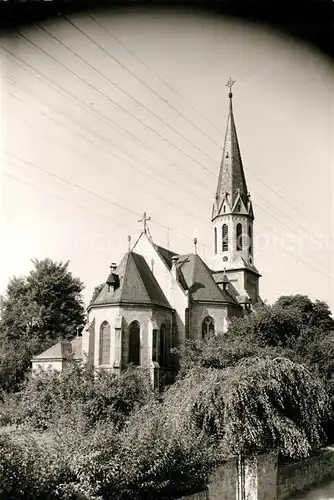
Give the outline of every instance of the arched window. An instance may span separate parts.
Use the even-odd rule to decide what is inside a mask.
[[[228,249],[228,228],[227,224],[223,224],[222,229],[222,251],[227,251]]]
[[[243,247],[242,234],[242,224],[240,223],[238,223],[236,229],[236,247],[237,251],[242,251]]]
[[[101,324],[100,331],[100,364],[110,364],[110,358],[111,338],[110,327],[109,323],[105,321]]]
[[[160,328],[160,337],[159,356],[159,365],[162,367],[166,366],[166,343],[167,339],[166,338],[166,329],[165,325],[162,324]]]
[[[252,254],[252,226],[250,225],[249,224],[248,229],[249,246],[249,252],[251,256]]]
[[[207,338],[214,334],[215,330],[214,325],[214,321],[212,317],[209,316],[205,318],[204,319],[202,323],[202,338]]]
[[[138,321],[134,321],[130,324],[129,329],[129,363],[131,363],[136,366],[140,366],[140,326]]]
[[[217,253],[217,229],[215,226],[214,231],[214,250],[216,255]]]

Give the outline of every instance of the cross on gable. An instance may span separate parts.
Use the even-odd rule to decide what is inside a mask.
[[[147,222],[151,220],[151,217],[148,217],[146,212],[145,211],[142,217],[143,218],[137,221],[139,222],[143,222],[143,229],[144,233],[147,233],[148,228],[147,227]]]

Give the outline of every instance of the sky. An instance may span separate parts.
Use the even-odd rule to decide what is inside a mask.
[[[111,262],[118,263],[128,248],[128,234],[134,243],[143,228],[138,221],[145,211],[151,218],[149,228],[154,241],[179,253],[193,252],[193,237],[198,238],[198,252],[209,266],[213,253],[212,205],[217,183],[228,111],[228,90],[225,85],[230,76],[234,79],[234,113],[247,182],[255,211],[254,242],[255,264],[262,276],[260,283],[260,296],[271,304],[281,295],[300,293],[325,301],[334,309],[334,210],[333,206],[334,132],[334,68],[332,62],[311,46],[259,25],[186,11],[113,11],[75,14],[29,27],[0,39],[1,79],[1,255],[0,294],[4,293],[9,279],[14,275],[26,275],[32,267],[31,259],[49,257],[58,261],[70,261],[70,271],[85,283],[85,303],[90,300],[94,286],[107,279]]]

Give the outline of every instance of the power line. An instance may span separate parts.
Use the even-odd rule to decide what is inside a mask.
[[[25,160],[10,152],[5,150],[2,150],[3,153],[13,158],[17,161],[24,163],[40,171],[74,187],[90,195],[126,211],[139,217],[142,215],[138,213],[121,204],[112,201],[78,184],[50,171],[27,160]],[[188,240],[192,239],[191,238],[177,231],[173,230],[174,233]],[[168,226],[158,222],[152,221],[155,224],[165,229],[169,229]]]
[[[212,126],[221,136],[223,132],[210,121],[196,108],[191,104],[165,80],[159,75],[139,57],[136,53],[123,43],[102,24],[93,16],[89,15],[88,17],[94,21],[98,26],[121,46],[144,66],[158,79],[167,87],[174,93],[178,96],[190,107],[203,119],[211,126]],[[295,207],[285,198],[253,172],[253,174],[258,180],[275,194],[286,203],[294,210],[305,218],[307,217],[299,210]],[[249,159],[257,165],[258,165],[247,153],[246,155]],[[201,132],[212,140],[212,138],[208,136],[203,131]],[[316,227],[317,227],[321,230],[315,223],[311,223]],[[305,231],[305,227],[299,226]],[[112,59],[116,59],[114,55]],[[130,73],[136,76],[133,72]],[[218,144],[214,141],[211,141],[216,144]],[[197,126],[196,128],[200,130]]]
[[[21,162],[25,163],[30,166],[50,175],[83,191],[112,205],[114,205],[138,216],[138,213],[124,206],[114,202],[91,191],[79,185],[41,167],[29,161],[19,158],[18,156],[6,151],[2,151],[6,154]],[[324,273],[311,264],[302,259],[298,257],[292,256],[298,262],[302,262],[309,267],[313,268],[315,271],[324,276],[329,280],[331,280],[334,278]],[[168,230],[169,230],[169,227],[157,222],[156,224]],[[173,231],[183,237],[190,240],[189,237]],[[290,255],[293,255],[286,249],[283,248],[281,249]]]
[[[112,120],[106,117],[97,111],[93,109],[81,101],[72,93],[60,85],[52,83],[48,78],[30,64],[24,61],[6,48],[0,45],[0,47],[7,52],[14,58],[13,62],[29,72],[32,71],[35,77],[42,81],[44,83],[52,88],[56,87],[57,91],[62,93],[74,100],[80,107],[89,111],[103,121],[110,127],[114,128],[123,135],[130,138],[148,151],[154,151],[154,155],[162,160],[162,161],[175,168],[183,175],[189,179],[191,179],[197,187],[204,189],[202,185],[204,183],[199,178],[186,172],[177,164],[162,156],[146,144],[142,142],[135,136],[131,133],[120,127]],[[72,121],[76,121],[78,124],[78,120],[73,118],[62,108],[61,113],[67,116],[69,116]],[[40,100],[45,100],[32,91],[25,90]],[[81,128],[92,130],[86,125],[80,124]],[[17,87],[18,86],[24,87],[16,82]],[[96,136],[96,132],[89,132],[91,133]],[[26,65],[29,69],[25,69]],[[111,142],[108,138],[107,142]],[[54,104],[51,105],[55,108]],[[194,193],[193,196],[197,197]],[[199,198],[200,201],[203,201]]]
[[[187,214],[192,217],[198,221],[203,222],[207,222],[197,217],[192,213],[183,208],[160,196],[158,194],[151,191],[146,191],[146,194],[149,194],[155,197],[168,204],[174,208]],[[79,151],[72,147],[68,147],[67,144],[65,147],[70,150],[82,157],[88,162],[93,164],[93,162],[89,159],[88,159],[86,155],[82,155]],[[50,120],[64,127],[62,123],[47,114],[41,113],[45,116]],[[84,140],[88,141],[94,146],[99,149],[99,147],[92,141],[91,141],[80,134],[73,132],[77,135]],[[156,182],[162,183],[161,181],[150,175],[144,172],[141,172],[151,178]],[[124,163],[124,161],[114,154],[106,150],[105,150],[107,154],[109,154],[120,160]],[[127,162],[125,164],[136,170],[138,169]],[[10,94],[16,98],[18,97],[12,94]],[[171,185],[176,186],[171,182],[170,182]],[[43,129],[42,133],[45,134],[45,132]],[[94,166],[97,164],[94,161]],[[63,140],[59,142],[64,142]]]
[[[37,50],[44,54],[68,72],[69,72],[104,98],[120,109],[164,141],[171,145],[171,146],[212,175],[215,175],[200,162],[194,158],[177,145],[170,141],[162,134],[149,125],[123,106],[98,89],[86,80],[50,54],[34,42],[24,35],[18,32],[18,35]],[[120,91],[132,99],[143,108],[154,116],[157,117],[154,113],[132,96],[125,91],[108,77],[91,65],[80,56],[77,56],[84,62],[93,69],[98,72],[98,74],[108,81]],[[177,131],[162,119],[158,118],[169,128],[177,134],[184,138],[188,142],[196,149],[206,156],[206,154]],[[213,162],[216,161],[210,158],[208,158]]]
[[[264,209],[265,208],[259,207],[260,209],[268,215],[273,218],[280,224],[286,227],[290,230],[291,230],[291,228],[275,217],[273,216]],[[309,265],[315,269],[316,269],[315,267],[310,264]],[[185,238],[189,238],[184,235],[181,236],[184,236]],[[195,217],[198,221],[199,219]],[[303,262],[307,264],[304,260]],[[289,252],[285,250],[285,251],[289,253]],[[205,247],[207,246],[205,245],[204,245]],[[321,272],[320,269],[319,272]],[[298,259],[301,260],[303,259]]]
[[[126,225],[122,223],[99,212],[94,211],[90,208],[67,199],[49,191],[45,191],[45,189],[19,178],[13,175],[8,173],[4,173],[4,176],[11,178],[19,182],[37,190],[43,193],[43,194],[47,194],[55,197],[67,203],[73,204],[74,205],[82,209],[89,211],[89,212],[100,216],[108,220],[114,224],[125,227],[130,227],[130,225]]]
[[[168,88],[179,97],[209,125],[219,132],[220,136],[223,133],[211,122],[195,107],[188,101],[174,88],[154,70],[144,61],[131,49],[126,45],[122,42],[120,40],[115,34],[110,32],[107,28],[97,21],[95,17],[91,15],[87,15],[97,24],[112,38],[129,53],[137,60],[155,76],[159,80]],[[218,143],[214,141],[213,142],[218,145]],[[221,145],[218,146],[221,147]]]
[[[164,98],[153,88],[149,85],[133,71],[103,47],[95,40],[66,16],[62,15],[65,21],[66,21],[84,36],[92,43],[98,47],[98,48],[123,69],[138,81],[147,89],[185,120],[202,135],[208,138],[212,143],[220,148],[220,144],[213,140],[211,136],[207,134],[194,123],[177,108],[171,104],[168,100]],[[74,51],[48,30],[36,22],[37,26],[51,37],[70,51],[82,60],[84,60],[87,65],[87,61],[82,58]],[[92,16],[88,16],[104,31],[109,34],[109,32],[97,21]],[[209,159],[215,162],[214,160],[201,150],[199,151],[206,155]],[[159,120],[163,120],[161,118],[154,114]],[[92,67],[97,71],[97,70],[94,66],[90,65]],[[190,143],[194,148],[194,143]],[[183,138],[185,137],[181,134]]]
[[[280,222],[279,219],[278,219],[274,217],[273,217],[274,218],[280,223],[282,224],[281,220]],[[268,213],[269,216],[272,217],[271,214],[269,214],[269,213],[265,211],[267,213]]]
[[[257,194],[258,196],[265,200],[268,204],[281,213],[284,217],[289,219],[293,223],[302,228],[305,232],[311,236],[311,235],[308,231],[308,230],[285,214],[272,205],[271,203],[267,201],[265,197],[264,197],[258,193]],[[261,207],[259,208],[262,210],[282,225],[288,229],[291,230],[291,228],[286,224],[278,219],[277,218],[266,211]],[[79,126],[83,127],[96,136],[100,137],[102,140],[106,141],[106,140],[107,139],[99,134],[97,134],[86,126],[85,125],[81,125]],[[60,111],[65,114],[73,121],[74,119],[77,124],[77,120],[76,120],[63,110]],[[49,118],[54,121],[55,121],[59,124],[60,123],[56,120],[50,117]],[[83,137],[76,133],[78,135],[84,139],[84,140],[88,140],[89,139]],[[110,144],[110,142],[115,144],[114,141],[107,140]],[[125,161],[121,159],[120,158],[113,155],[114,156],[122,161]],[[37,96],[37,98],[41,100],[43,98],[41,98]],[[106,151],[109,154],[113,154],[108,151]],[[120,146],[116,144],[116,148]],[[49,107],[50,106],[50,102],[48,102]],[[30,91],[29,90],[30,93],[35,94]],[[199,220],[201,219],[196,218]]]

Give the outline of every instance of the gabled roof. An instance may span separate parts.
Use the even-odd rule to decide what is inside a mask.
[[[34,357],[33,360],[39,361],[48,360],[63,360],[69,357],[69,356],[73,356],[73,359],[81,359],[82,337],[76,337],[72,340],[63,340],[55,344],[40,354]]]
[[[210,270],[201,258],[196,254],[188,254],[184,255],[180,255],[176,263],[179,281],[182,286],[188,290],[193,301],[200,302],[227,303],[239,304],[236,300],[228,291],[220,289],[213,278]]]
[[[127,252],[115,272],[119,279],[119,286],[115,289],[111,286],[105,285],[96,299],[89,307],[110,304],[144,305],[159,306],[171,309],[170,305],[153,274],[150,269],[143,256],[133,252]]]
[[[60,341],[43,352],[35,357],[34,359],[57,359],[61,360],[68,356],[70,353],[70,342],[68,341]]]

